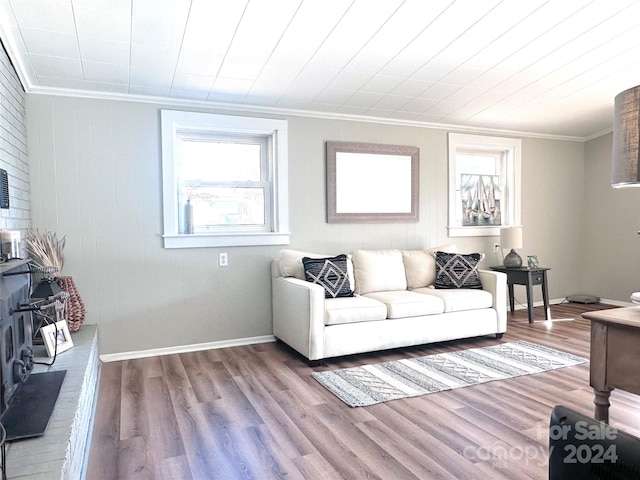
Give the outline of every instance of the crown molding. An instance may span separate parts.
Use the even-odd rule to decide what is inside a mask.
[[[609,128],[598,132],[597,132],[588,136],[584,138],[584,142],[586,142],[602,136],[613,132],[613,128]]]
[[[345,114],[308,110],[303,110],[245,104],[237,104],[154,96],[83,90],[42,87],[31,87],[27,93],[37,95],[60,96],[143,103],[156,104],[172,107],[189,108],[202,108],[247,113],[257,113],[273,115],[282,115],[335,120],[371,123],[388,125],[435,129],[441,130],[492,135],[512,136],[579,142],[587,141],[584,137],[547,134],[533,132],[476,127],[460,125],[434,123],[350,114]]]
[[[8,34],[3,25],[4,22],[0,22],[0,36],[2,44],[17,77],[26,93],[30,91],[33,86],[29,76],[26,72],[28,71],[23,62],[23,56],[18,54],[20,50],[16,44],[13,35]]]

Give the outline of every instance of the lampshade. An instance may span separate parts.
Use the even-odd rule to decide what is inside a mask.
[[[503,248],[505,247],[512,250],[503,258],[503,265],[508,268],[520,268],[522,265],[522,259],[514,249],[522,248],[522,227],[512,227],[501,229],[500,234],[500,243]]]
[[[623,187],[640,186],[640,164],[639,160],[640,150],[640,86],[636,86],[620,93],[615,97],[613,141],[611,186],[616,187]]]
[[[514,227],[504,228],[500,230],[500,244],[503,248],[516,249],[522,248],[523,244],[522,227],[518,226],[519,227]]]

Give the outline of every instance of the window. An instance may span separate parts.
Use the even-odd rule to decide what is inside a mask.
[[[449,133],[449,236],[495,236],[500,234],[500,227],[520,225],[520,161],[521,141],[517,139]]]
[[[287,182],[287,121],[280,120],[163,110],[161,114],[163,171],[164,248],[289,244]]]

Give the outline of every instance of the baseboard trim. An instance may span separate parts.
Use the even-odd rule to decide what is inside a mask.
[[[527,303],[518,303],[516,298],[516,303],[514,306],[514,310],[520,310],[529,308]],[[564,298],[562,299],[550,299],[549,301],[549,305],[560,304],[566,301],[565,300]],[[544,302],[542,301],[537,301],[533,303],[533,307],[539,307],[544,306]]]
[[[165,355],[194,352],[199,351],[257,344],[275,342],[276,338],[272,335],[266,335],[264,336],[250,337],[214,342],[175,346],[144,350],[100,355],[100,360],[105,363],[117,361],[137,359]]]
[[[267,335],[263,336],[250,337],[214,342],[176,346],[145,350],[99,355],[101,361],[106,363],[115,361],[130,360],[164,355],[193,352],[205,350],[225,348],[275,342],[276,338],[272,335]],[[628,303],[605,299],[601,299],[599,303],[621,306],[632,306],[632,303]],[[553,299],[549,301],[549,305],[565,303],[566,298],[560,299]],[[518,310],[527,308],[526,304],[521,305],[517,304],[514,309]],[[543,301],[534,302],[534,307],[543,306]]]
[[[601,298],[598,303],[624,307],[632,306],[635,304],[628,302],[623,302],[607,299]],[[559,299],[553,299],[549,300],[549,304],[552,305],[566,303],[566,297]],[[526,303],[522,304],[516,304],[514,307],[515,310],[527,309],[527,304]],[[535,307],[540,307],[544,306],[544,301],[537,301],[532,305]]]
[[[607,299],[601,299],[599,303],[601,303],[622,307],[629,307],[636,306],[634,303],[630,302],[625,302]]]

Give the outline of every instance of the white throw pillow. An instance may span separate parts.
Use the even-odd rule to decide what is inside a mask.
[[[302,257],[317,258],[323,258],[331,255],[321,254],[290,249],[282,249],[279,256],[280,264],[280,274],[284,277],[294,277],[305,281],[304,267],[302,261]]]
[[[302,280],[306,280],[302,258],[306,257],[315,259],[320,258],[331,257],[335,255],[321,254],[291,249],[281,249],[279,257],[279,267],[280,275],[284,277],[294,277]],[[350,284],[352,288],[355,282],[351,255],[347,253],[347,267]]]
[[[415,289],[433,285],[436,279],[436,261],[433,253],[437,251],[441,251],[449,253],[457,253],[457,247],[453,244],[446,244],[439,246],[424,250],[408,250],[402,251],[404,265],[406,273],[406,278],[408,289]]]
[[[382,291],[407,290],[407,285],[404,266],[402,258],[402,251],[395,249],[389,250],[357,250],[353,252],[352,258],[355,277],[356,293],[361,294]]]

